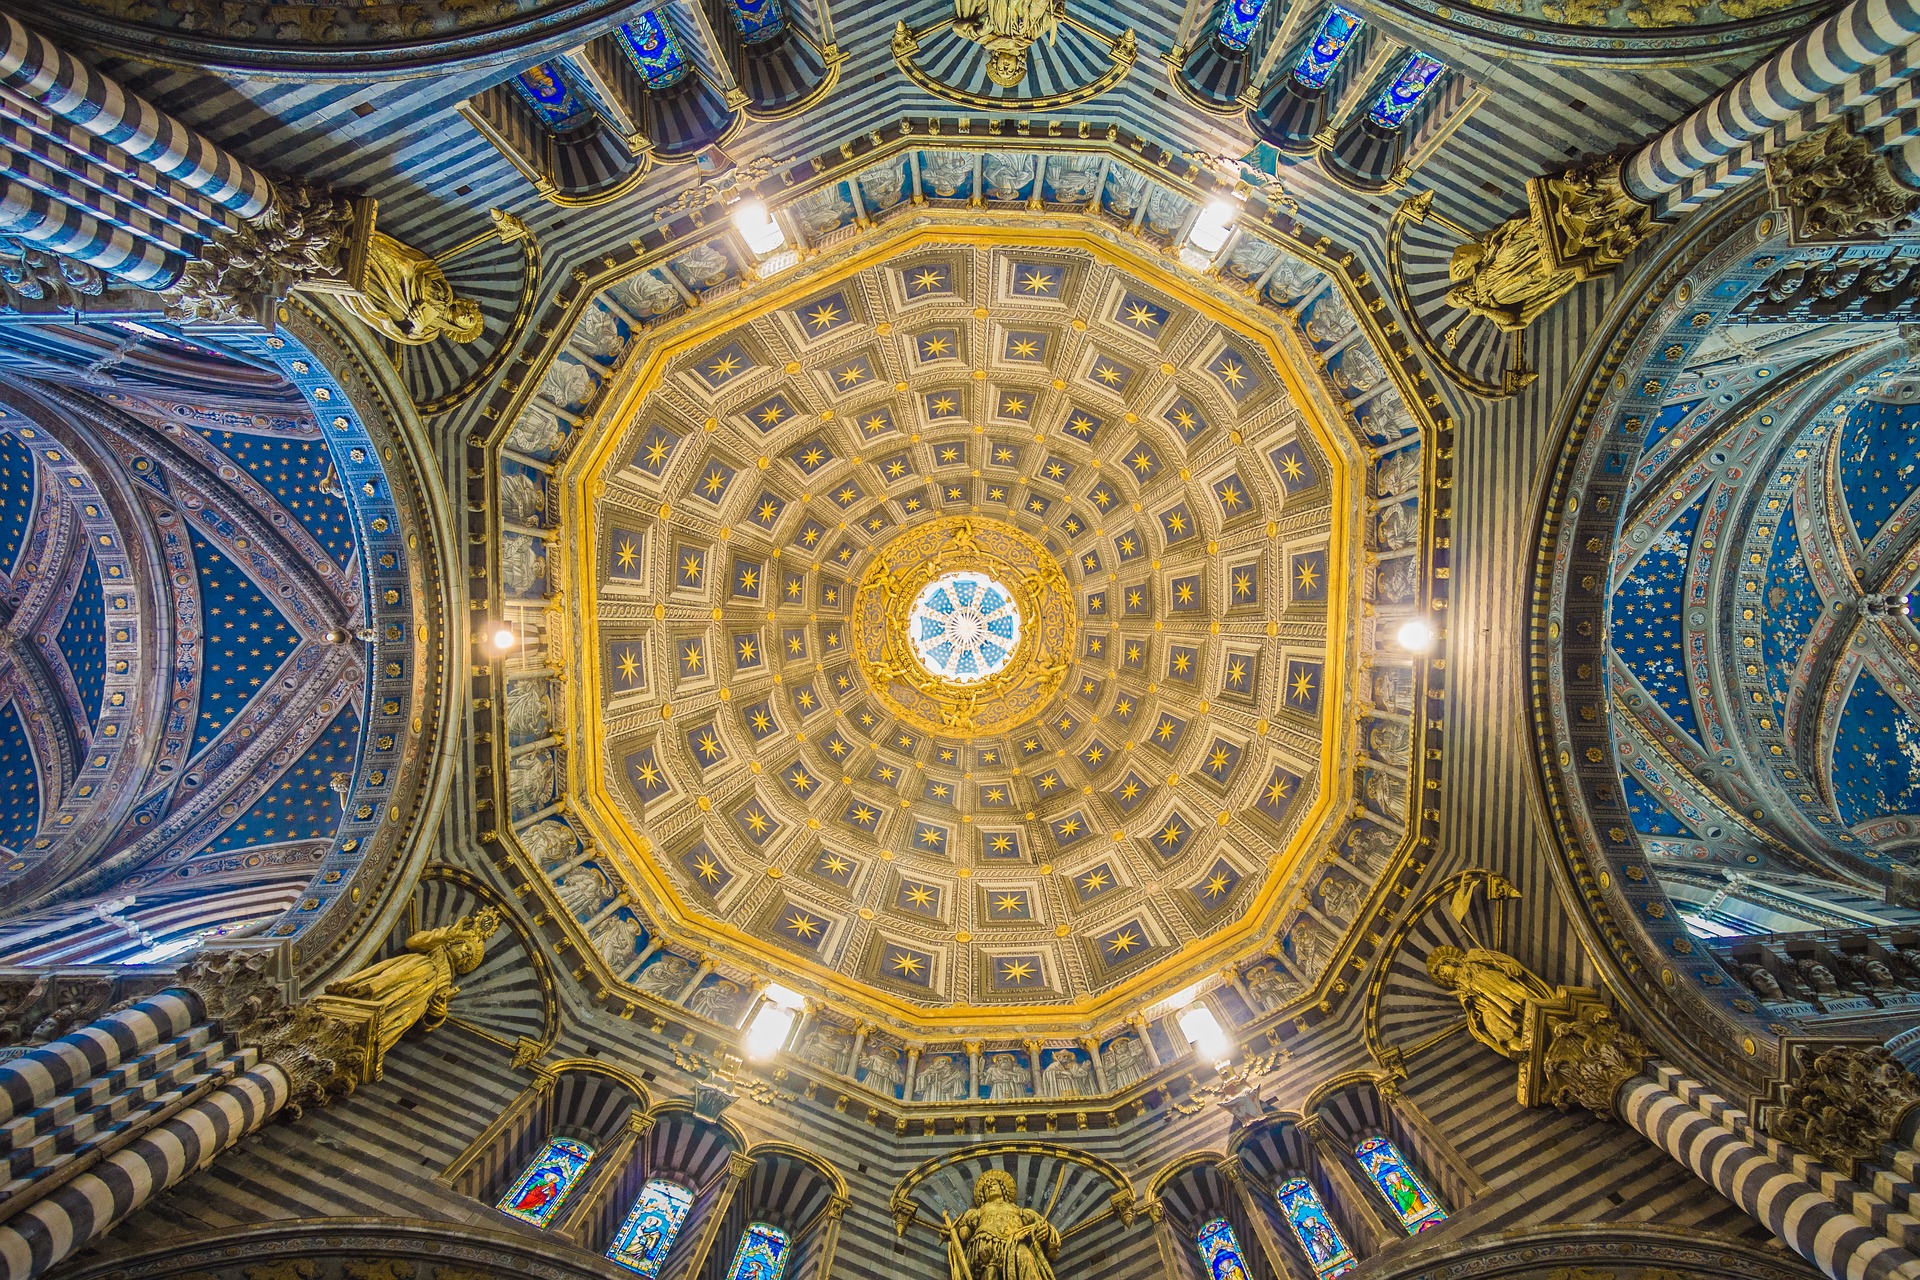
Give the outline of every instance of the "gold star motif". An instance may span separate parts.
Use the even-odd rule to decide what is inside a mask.
[[[938,269],[924,269],[911,281],[916,291],[926,291],[943,288],[944,284],[944,274]]]
[[[717,881],[720,875],[720,868],[709,855],[702,854],[694,865],[694,871],[699,875],[701,879],[709,883]]]
[[[837,877],[845,874],[849,868],[849,864],[840,854],[828,853],[823,856],[821,863],[821,869],[831,875]]]
[[[1243,496],[1235,485],[1226,482],[1219,492],[1219,498],[1223,507],[1230,511],[1237,511],[1243,500]]]
[[[810,447],[801,457],[800,461],[803,468],[810,470],[815,469],[823,463],[825,457],[824,452],[819,446]]]
[[[1191,666],[1192,659],[1190,654],[1184,652],[1174,655],[1173,668],[1177,674],[1186,674]]]
[[[1230,884],[1230,878],[1222,872],[1216,872],[1207,882],[1204,891],[1207,898],[1215,898],[1226,891]]]
[[[769,820],[759,810],[755,809],[748,812],[745,818],[745,824],[754,835],[763,835],[770,826]]]
[[[1096,892],[1106,887],[1110,882],[1110,875],[1103,867],[1093,870],[1081,883],[1084,892]]]
[[[755,712],[751,720],[752,727],[755,731],[763,733],[769,731],[772,727],[772,720],[765,710]]]
[[[1007,893],[996,898],[994,904],[996,910],[1005,913],[1019,912],[1024,910],[1024,899],[1022,895]]]
[[[876,816],[875,811],[869,807],[862,805],[854,809],[853,818],[857,824],[863,825],[873,822]]]
[[[1124,377],[1121,371],[1110,364],[1100,363],[1093,368],[1093,376],[1099,379],[1109,387],[1117,385]]]
[[[909,979],[918,977],[924,963],[919,957],[906,952],[895,952],[890,958],[890,966]]]
[[[1014,358],[1025,359],[1035,358],[1037,354],[1037,342],[1032,339],[1020,339],[1013,342],[1011,348]]]
[[[804,793],[814,785],[814,780],[801,769],[796,768],[789,778],[790,786],[796,791]]]
[[[913,885],[904,892],[909,903],[916,908],[925,909],[931,909],[934,901],[934,895],[931,889],[922,885]]]
[[[1245,599],[1251,596],[1253,588],[1250,572],[1238,571],[1235,575],[1235,592],[1238,597]]]
[[[1223,747],[1216,747],[1209,757],[1207,767],[1210,772],[1221,772],[1229,765],[1230,757],[1228,750]]]
[[[688,552],[682,567],[683,575],[689,584],[697,583],[703,570],[703,565],[701,559],[697,553]]]
[[[1050,273],[1039,270],[1030,270],[1021,283],[1024,290],[1029,293],[1045,293],[1054,286],[1054,278]]]
[[[763,408],[758,416],[764,428],[769,428],[779,423],[785,416],[785,409],[780,404],[769,404]]]
[[[848,387],[858,384],[863,378],[867,376],[866,371],[857,365],[850,365],[836,375],[841,386]]]
[[[1070,817],[1057,824],[1057,834],[1064,837],[1070,837],[1078,833],[1081,829],[1082,823],[1076,818]]]
[[[727,353],[721,357],[713,364],[708,367],[710,376],[715,379],[723,379],[732,375],[740,366],[739,360],[733,353]]]
[[[686,647],[683,654],[683,662],[689,673],[696,673],[701,670],[704,659],[703,652],[697,642],[689,642]]]
[[[1314,565],[1309,561],[1301,561],[1296,568],[1296,580],[1298,588],[1303,592],[1312,590],[1317,586],[1318,578]]]
[[[1299,456],[1290,452],[1282,456],[1280,460],[1284,476],[1291,480],[1299,480],[1304,474],[1304,468]]]
[[[956,403],[954,397],[943,395],[935,398],[932,402],[932,410],[936,416],[948,414],[954,410]]]
[[[1244,368],[1229,357],[1223,357],[1219,366],[1214,372],[1232,389],[1238,391],[1245,380]]]
[[[623,649],[617,668],[623,680],[629,683],[633,682],[637,677],[638,664],[636,655],[632,649]]]
[[[1310,673],[1303,668],[1298,671],[1292,683],[1292,695],[1303,704],[1311,699],[1313,691],[1313,681]]]
[[[710,760],[716,758],[720,752],[719,744],[710,731],[704,731],[698,740],[697,745],[699,750],[703,756]]]
[[[668,452],[668,446],[664,437],[656,436],[650,440],[646,454],[649,467],[656,468],[663,462]]]
[[[830,302],[822,302],[807,318],[809,323],[817,331],[830,326],[842,316],[839,307]]]
[[[727,478],[723,472],[717,467],[704,478],[703,485],[709,496],[717,495],[726,486]]]
[[[921,842],[931,847],[936,847],[940,845],[944,837],[942,832],[933,828],[924,828],[920,835]]]
[[[623,570],[632,568],[637,556],[637,548],[630,537],[622,540],[616,552],[618,563]]]
[[[1128,306],[1126,318],[1138,327],[1143,328],[1156,326],[1161,323],[1160,318],[1153,308],[1144,303],[1134,302]]]
[[[1007,396],[1003,406],[1003,413],[1010,415],[1017,416],[1024,413],[1026,409],[1026,401],[1022,398],[1014,396]]]
[[[993,852],[1002,853],[1011,852],[1011,837],[1004,835],[994,836],[990,843],[990,847]]]
[[[1167,826],[1159,832],[1159,838],[1162,843],[1169,847],[1176,845],[1185,832],[1177,823],[1170,821]]]
[[[1130,927],[1117,933],[1110,939],[1108,944],[1110,952],[1115,955],[1125,955],[1140,944],[1140,940]]]
[[[1033,968],[1030,962],[1022,960],[1003,961],[1001,975],[1002,981],[1016,984],[1022,983],[1032,976]]]
[[[661,772],[653,762],[649,761],[636,765],[636,776],[643,789],[652,789],[659,784],[661,777]]]
[[[760,522],[769,524],[776,519],[779,509],[775,502],[768,500],[762,503],[757,512]]]
[[[809,915],[797,911],[783,923],[783,927],[804,940],[811,941],[816,932],[820,931],[820,924]]]
[[[1169,533],[1176,534],[1184,533],[1186,529],[1186,518],[1183,512],[1176,511],[1168,514],[1166,518],[1166,525]]]
[[[929,359],[938,358],[947,355],[951,347],[951,341],[944,337],[935,336],[925,340],[922,349],[922,359]]]

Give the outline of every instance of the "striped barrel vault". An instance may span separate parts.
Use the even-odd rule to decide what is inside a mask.
[[[245,1072],[179,1112],[166,1122],[0,1224],[0,1280],[26,1280],[39,1275],[110,1229],[114,1224],[254,1130],[284,1106],[290,1094],[290,1080],[276,1063],[256,1064],[256,1050],[246,1050],[229,1060],[234,1070]]]
[[[204,1004],[196,992],[172,988],[72,1032],[0,1066],[0,1124],[24,1115],[166,1040],[186,1034],[203,1016]]]
[[[1652,1073],[1628,1080],[1615,1099],[1624,1120],[1743,1209],[1832,1280],[1920,1280],[1920,1258],[1887,1236],[1903,1229],[1888,1220],[1886,1201],[1776,1142],[1753,1134],[1747,1115],[1697,1081],[1656,1062]]]
[[[52,114],[120,148],[132,160],[150,166],[154,172],[245,218],[254,218],[266,210],[274,193],[268,178],[194,130],[72,58],[4,12],[0,17],[0,83]]]
[[[1920,0],[1856,0],[1785,47],[1637,152],[1621,170],[1627,192],[1654,206],[1657,215],[1681,212],[1682,204],[1673,198],[1694,176],[1770,130],[1794,118],[1910,42],[1920,30]],[[1686,204],[1706,193],[1693,192]],[[1861,88],[1870,93],[1877,87],[1868,83]]]
[[[72,203],[72,196],[62,193],[62,175],[27,154],[0,145],[0,173],[6,174],[6,190],[0,194],[0,229],[42,249],[82,262],[136,287],[160,291],[172,284],[186,266],[186,247],[177,231],[157,223],[142,209],[105,194],[93,191],[86,205]]]

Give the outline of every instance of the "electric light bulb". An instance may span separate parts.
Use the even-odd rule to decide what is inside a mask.
[[[1413,653],[1426,653],[1433,647],[1437,636],[1432,625],[1424,619],[1416,618],[1403,623],[1396,634],[1396,640],[1401,648]]]

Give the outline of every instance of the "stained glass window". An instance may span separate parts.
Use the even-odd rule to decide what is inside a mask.
[[[1333,5],[1295,66],[1294,77],[1307,88],[1323,89],[1328,79],[1361,31],[1364,23],[1357,15],[1337,5]]]
[[[1390,85],[1380,93],[1369,109],[1368,117],[1375,124],[1388,129],[1399,127],[1408,115],[1423,99],[1446,69],[1445,64],[1423,53],[1414,52]]]
[[[1276,1196],[1292,1231],[1312,1265],[1319,1280],[1328,1280],[1349,1270],[1355,1265],[1354,1255],[1335,1226],[1316,1192],[1304,1177],[1294,1177],[1279,1187]]]
[[[558,129],[571,124],[587,110],[586,104],[573,92],[552,63],[541,63],[512,79],[512,85],[520,95],[536,112],[548,127]]]
[[[1409,1234],[1418,1233],[1444,1220],[1447,1214],[1394,1144],[1382,1135],[1364,1139],[1355,1149],[1355,1156],[1367,1174],[1393,1207]]]
[[[621,1226],[606,1256],[645,1277],[658,1277],[691,1205],[693,1192],[679,1184],[654,1178],[645,1184]]]
[[[1230,1224],[1224,1218],[1214,1218],[1202,1226],[1195,1235],[1195,1242],[1210,1280],[1248,1280],[1249,1276],[1236,1234]]]
[[[790,1242],[786,1232],[763,1222],[751,1222],[743,1234],[726,1275],[727,1280],[780,1280],[784,1270]]]
[[[663,89],[679,82],[692,69],[666,11],[656,7],[619,26],[619,30],[627,55],[651,89]]]
[[[1269,0],[1226,0],[1216,31],[1218,40],[1223,46],[1236,52],[1245,52]]]
[[[496,1205],[500,1210],[538,1226],[546,1226],[586,1169],[593,1157],[593,1146],[574,1139],[557,1137],[549,1140],[523,1173]]]
[[[754,45],[775,39],[786,30],[786,18],[780,0],[729,0],[729,10],[745,44]]]

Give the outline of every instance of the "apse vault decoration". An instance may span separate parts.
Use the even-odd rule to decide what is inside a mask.
[[[916,207],[911,219],[862,237],[817,234],[797,267],[676,318],[637,319],[618,280],[561,332],[619,332],[613,351],[564,339],[498,452],[507,612],[541,634],[542,667],[507,673],[507,817],[616,991],[730,1028],[757,1017],[771,981],[810,998],[782,1041],[799,1060],[899,1101],[947,1105],[1126,1091],[1185,1053],[1169,1018],[1144,1017],[1203,965],[1230,976],[1208,999],[1223,1026],[1245,1025],[1308,995],[1330,967],[1406,829],[1416,684],[1404,656],[1376,651],[1374,607],[1402,617],[1417,591],[1419,434],[1386,413],[1401,401],[1344,298],[1317,269],[1252,236],[1238,293],[1146,260],[1081,217],[998,212],[990,231],[966,213]],[[1284,320],[1246,298],[1297,299]]]

